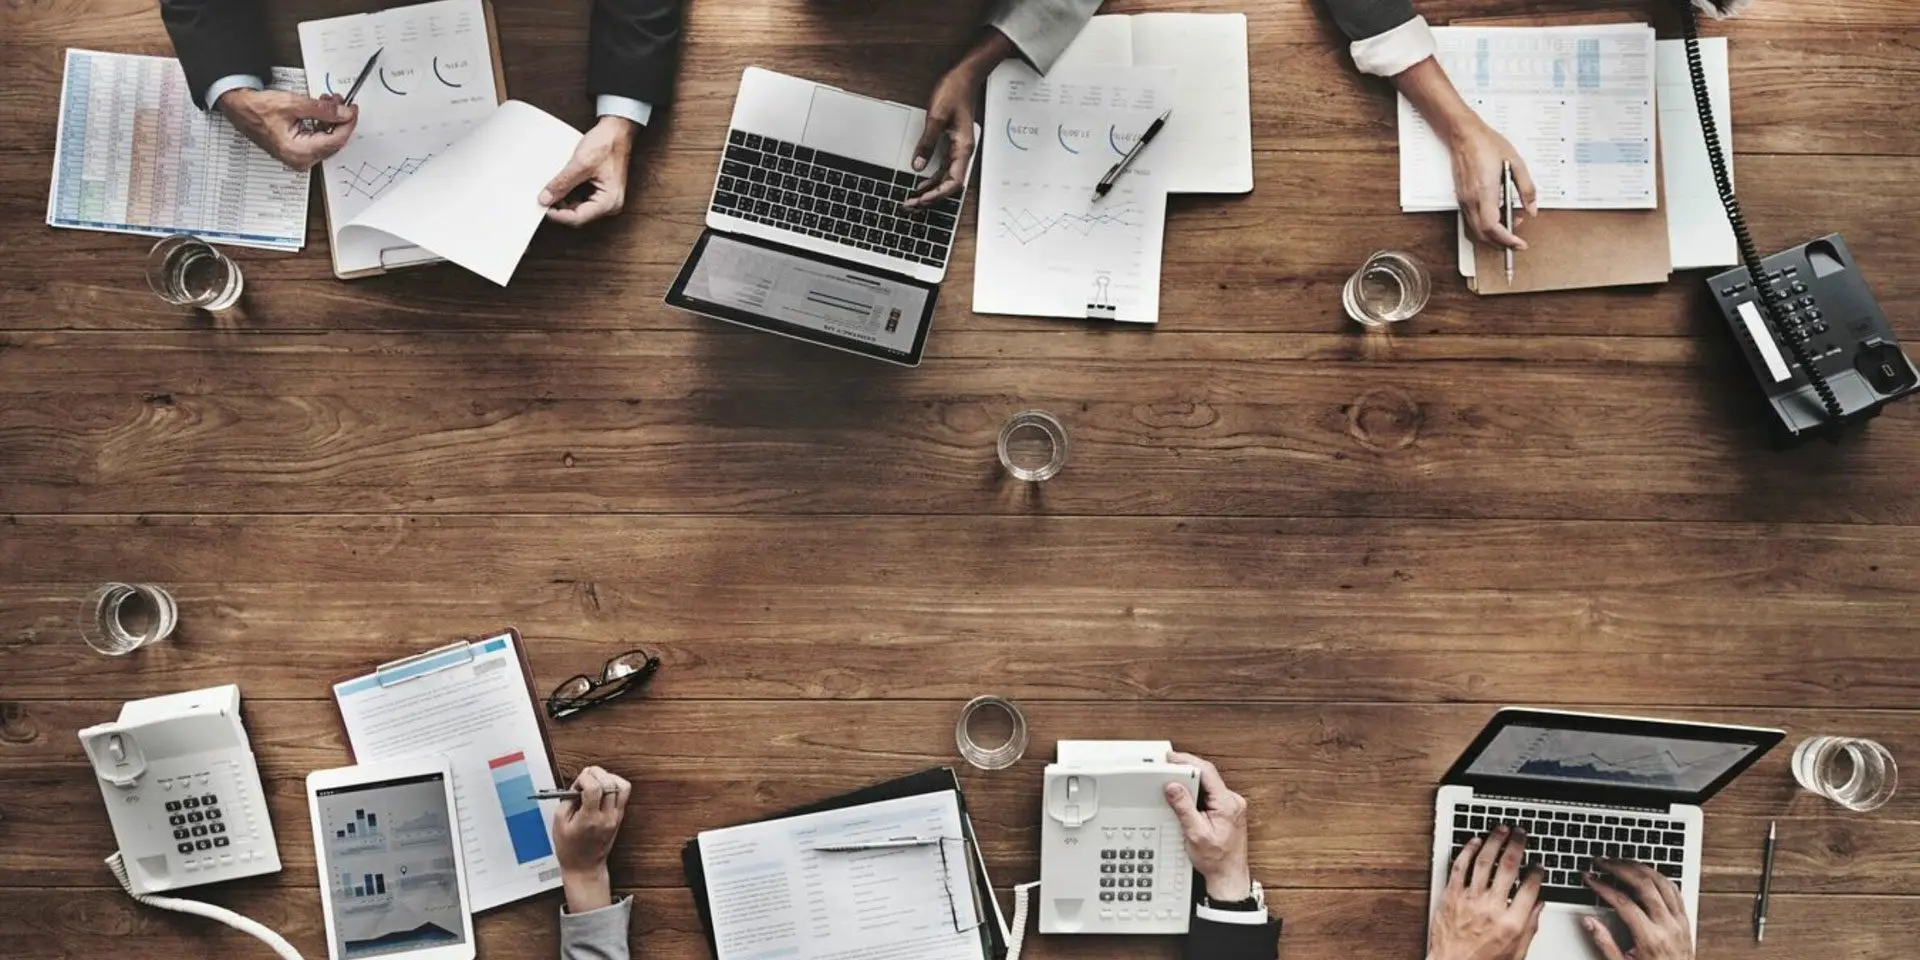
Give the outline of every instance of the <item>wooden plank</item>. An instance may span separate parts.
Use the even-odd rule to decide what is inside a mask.
[[[15,700],[64,699],[77,689],[102,698],[150,696],[159,684],[185,689],[247,679],[250,699],[313,698],[337,678],[393,658],[397,651],[516,624],[529,638],[536,683],[543,691],[629,647],[644,645],[666,661],[649,698],[906,698],[960,701],[976,695],[983,666],[992,669],[997,690],[1017,697],[1084,700],[1234,700],[1555,703],[1600,695],[1649,710],[1675,703],[1733,706],[1773,703],[1836,708],[1920,705],[1920,625],[1911,621],[1911,597],[1789,598],[1712,591],[1649,600],[1634,592],[1355,591],[1135,588],[1118,595],[1099,587],[1002,585],[988,599],[976,591],[919,589],[910,575],[879,586],[839,585],[828,591],[751,577],[734,584],[679,582],[670,571],[633,571],[603,579],[330,585],[190,584],[175,587],[184,619],[174,640],[124,660],[103,659],[80,643],[73,616],[85,584],[0,588],[0,646],[11,666],[0,695]]]
[[[245,935],[206,921],[144,908],[114,890],[22,890],[9,892],[16,906],[0,913],[0,937],[14,947],[16,960],[66,960],[75,956],[111,956],[137,936],[142,956],[155,960],[198,960],[208,956],[256,956],[264,949]],[[1896,897],[1817,897],[1780,895],[1774,901],[1765,945],[1751,943],[1751,895],[1728,893],[1702,897],[1701,955],[1732,958],[1775,956],[1844,956],[1852,960],[1899,960],[1911,955],[1913,898]],[[1426,895],[1403,891],[1276,891],[1269,898],[1286,923],[1280,952],[1285,957],[1335,956],[1357,960],[1398,960],[1419,955],[1425,936]],[[681,890],[637,890],[631,940],[634,955],[656,960],[709,960],[690,895]],[[195,895],[227,905],[278,930],[308,957],[326,956],[319,900],[315,889],[277,890],[233,885]],[[507,907],[476,919],[479,956],[537,958],[556,953],[558,900],[544,898]],[[1144,960],[1178,958],[1179,938],[1035,937],[1028,939],[1028,955],[1042,960],[1109,960],[1117,955]]]
[[[945,359],[913,374],[769,338],[546,336],[329,337],[171,336],[163,340],[0,336],[0,391],[15,395],[0,413],[0,501],[20,512],[240,511],[276,513],[402,511],[949,513],[1398,516],[1920,522],[1918,406],[1901,405],[1849,440],[1844,456],[1824,445],[1772,452],[1757,400],[1721,343],[1698,345],[1687,366],[1614,362],[1394,363],[1388,358],[1269,360],[1255,347],[1242,357],[1177,360],[1181,339],[1133,344],[1121,357],[1082,359],[1067,338],[1025,337],[993,359]],[[1042,492],[1001,478],[993,447],[1001,422],[1026,406],[1057,410],[1070,426],[1074,459]],[[1851,497],[1831,497],[1836,470],[1843,470]],[[1068,344],[1067,359],[1046,358],[1052,343]]]
[[[1040,773],[1057,737],[1169,738],[1216,761],[1256,811],[1251,848],[1256,871],[1288,887],[1426,889],[1434,784],[1493,711],[1474,705],[1179,703],[1113,705],[1026,701],[1034,742],[1014,772],[963,775],[991,869],[1009,881],[1037,871]],[[762,816],[886,777],[956,761],[951,733],[957,700],[920,702],[634,702],[600,710],[591,720],[555,726],[552,738],[563,772],[604,761],[634,781],[641,812],[632,818],[616,855],[620,875],[641,887],[679,884],[679,844],[702,829]],[[1784,822],[1774,888],[1786,892],[1920,894],[1920,796],[1909,790],[1871,817],[1854,816],[1797,789],[1788,770],[1791,739],[1711,803],[1702,882],[1712,891],[1752,892],[1768,819]],[[0,800],[13,842],[0,855],[0,886],[93,884],[113,838],[72,730],[113,716],[113,700],[16,704],[0,747]],[[313,870],[303,785],[307,772],[350,762],[330,701],[248,701],[246,720],[263,771],[285,871],[272,882],[304,886]],[[1722,722],[1777,722],[1795,735],[1840,731],[1882,740],[1897,757],[1920,753],[1914,712],[1768,710],[1663,710],[1662,714]]]

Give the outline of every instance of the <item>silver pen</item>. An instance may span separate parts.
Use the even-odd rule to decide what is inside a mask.
[[[810,849],[816,852],[857,852],[873,850],[894,849],[930,846],[936,846],[945,842],[945,838],[937,837],[901,837],[872,841],[814,845]]]
[[[1164,128],[1172,113],[1170,108],[1153,121],[1131,149],[1116,162],[1095,186],[1095,200],[1099,199],[1107,195],[1123,172],[1127,169],[1136,157]]]
[[[1514,230],[1516,194],[1511,161],[1503,161],[1502,186],[1502,199],[1501,206],[1503,225],[1507,233],[1511,235]],[[1515,252],[1512,246],[1504,246],[1505,283],[1510,289],[1513,285],[1515,270]]]

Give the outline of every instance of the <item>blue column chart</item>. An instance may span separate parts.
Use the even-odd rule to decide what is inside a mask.
[[[536,801],[530,799],[535,789],[524,753],[518,752],[488,761],[517,863],[524,864],[552,856],[553,851],[545,820]]]

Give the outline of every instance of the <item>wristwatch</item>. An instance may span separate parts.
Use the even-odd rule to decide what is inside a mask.
[[[1211,909],[1232,912],[1263,912],[1267,909],[1262,885],[1256,881],[1251,884],[1251,896],[1237,901],[1215,901],[1203,891],[1198,904]]]

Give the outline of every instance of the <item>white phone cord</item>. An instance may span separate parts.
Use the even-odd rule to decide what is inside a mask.
[[[1014,886],[1014,894],[1015,906],[1008,941],[1008,949],[1004,960],[1019,960],[1027,927],[1027,920],[1029,908],[1029,899],[1031,892],[1040,885],[1038,881]]]
[[[170,911],[184,913],[214,920],[255,937],[270,947],[284,960],[304,960],[301,954],[279,934],[259,923],[225,908],[192,900],[138,894],[134,892],[121,853],[117,852],[105,861],[123,889],[136,900],[148,906]]]

